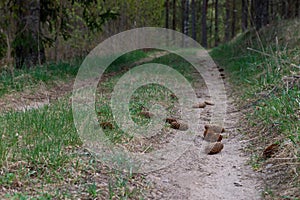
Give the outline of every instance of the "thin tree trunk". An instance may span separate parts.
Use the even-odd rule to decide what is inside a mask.
[[[299,15],[300,1],[300,0],[296,0],[295,9],[295,17],[298,17]]]
[[[208,47],[212,47],[213,30],[214,19],[213,12],[210,12],[210,18],[209,16],[210,20],[209,18],[210,22],[209,30],[208,43]],[[214,1],[215,0],[212,0],[212,8],[213,10]],[[210,5],[206,6],[209,7],[209,6]]]
[[[250,11],[251,15],[250,13],[250,18],[251,26],[254,27],[255,25],[255,0],[251,0],[251,4]]]
[[[287,1],[286,0],[282,0],[282,12],[281,10],[282,14],[282,18],[284,19],[287,19],[288,13],[288,8]]]
[[[202,31],[202,38],[201,42],[203,47],[207,48],[207,22],[206,24],[207,16],[207,8],[208,0],[203,0],[202,3],[202,17],[201,21]]]
[[[264,9],[263,7],[264,5],[262,1],[256,0],[255,1],[255,26],[258,31],[263,25],[263,9]]]
[[[231,32],[231,38],[234,38],[235,34],[236,17],[236,11],[237,13],[235,5],[236,4],[235,0],[232,0],[232,17]]]
[[[275,16],[273,15],[275,14],[274,9],[274,4],[271,0],[269,7],[270,5],[270,21],[273,21]]]
[[[195,41],[196,39],[196,15],[195,11],[196,9],[195,0],[192,0],[191,4],[192,8],[192,37]]]
[[[262,25],[264,26],[268,24],[269,24],[269,0],[263,0],[265,1],[261,1],[263,2],[262,9]]]
[[[172,25],[172,29],[175,30],[176,30],[176,0],[173,0],[173,14]]]
[[[242,30],[243,32],[247,30],[248,26],[248,0],[242,0]]]
[[[18,19],[16,36],[14,41],[15,47],[15,60],[17,68],[21,68],[24,66],[28,67],[28,68],[36,65],[40,62],[41,64],[45,62],[45,53],[43,45],[40,38],[40,5],[39,0],[17,0],[17,4],[19,8],[17,15],[19,19]]]
[[[187,0],[181,0],[181,8],[182,6],[181,10],[182,8],[181,15],[182,19],[181,20],[182,24],[180,25],[182,25],[181,30],[183,34],[185,30],[185,1]]]
[[[230,0],[226,0],[226,6],[225,10],[226,9],[225,24],[225,41],[229,41],[230,39]]]
[[[189,0],[186,0],[185,3],[185,13],[184,28],[184,34],[187,35],[189,34]]]
[[[64,1],[60,0],[59,13],[59,17],[56,23],[57,23],[56,26],[57,24],[55,35],[55,62],[57,63],[59,59],[58,56],[59,39],[59,36],[61,28],[61,24],[63,16],[63,12],[62,14],[63,8],[63,2]]]
[[[168,29],[169,27],[169,0],[166,0],[165,4],[166,10],[165,27],[166,28]]]
[[[218,14],[218,0],[216,0],[215,3],[215,38],[214,36],[215,40],[215,46],[218,46],[219,40],[219,32],[218,28],[219,30],[218,21],[219,21],[218,18],[219,17]]]

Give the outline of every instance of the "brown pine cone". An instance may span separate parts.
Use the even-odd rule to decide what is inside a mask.
[[[222,139],[222,135],[219,133],[208,132],[210,133],[206,134],[205,133],[204,139],[205,141],[212,142],[218,142],[216,141],[220,142]]]
[[[150,118],[154,116],[154,114],[148,111],[142,111],[138,114],[141,116],[145,117],[146,118]]]
[[[170,123],[175,122],[176,122],[178,121],[174,118],[169,118],[171,117],[167,118],[166,119],[166,123],[172,124]]]
[[[203,102],[202,102],[200,103],[199,103],[195,105],[192,106],[192,108],[205,108],[206,106],[207,105]]]
[[[205,131],[211,130],[212,131],[217,133],[221,133],[225,132],[225,129],[223,127],[216,125],[205,125],[204,128],[205,126]]]
[[[224,146],[221,142],[213,142],[215,143],[211,143],[205,148],[205,152],[210,155],[219,153],[220,152],[221,152]]]
[[[280,145],[278,144],[272,144],[270,145],[264,149],[263,153],[263,157],[266,159],[267,158],[269,158],[276,153],[279,149]]]
[[[180,123],[176,121],[177,122],[172,122],[171,124],[171,128],[180,130],[184,131],[188,129],[188,125],[181,122]]]

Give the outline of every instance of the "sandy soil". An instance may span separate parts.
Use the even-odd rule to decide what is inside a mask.
[[[213,155],[207,155],[203,150],[204,141],[203,140],[204,124],[209,124],[210,117],[212,116],[212,110],[213,106],[206,106],[199,115],[202,126],[197,134],[196,138],[187,151],[175,162],[164,169],[147,174],[147,179],[153,183],[153,188],[148,195],[148,199],[178,199],[205,200],[209,199],[213,200],[218,199],[231,200],[235,199],[240,200],[254,200],[261,199],[262,189],[260,179],[260,174],[254,172],[247,163],[248,157],[243,153],[243,149],[242,136],[238,131],[238,127],[237,123],[241,114],[236,111],[232,97],[227,97],[227,107],[226,118],[224,126],[226,131],[223,135],[223,140],[224,148],[219,154]],[[199,90],[198,94],[199,102],[207,100],[213,101],[208,94],[207,88],[202,86]],[[225,82],[225,87],[226,91],[230,90],[230,86]],[[213,111],[218,113],[218,110]]]

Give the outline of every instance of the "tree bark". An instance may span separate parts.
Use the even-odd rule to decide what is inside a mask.
[[[191,4],[192,8],[192,37],[195,41],[196,39],[196,11],[195,11],[196,9],[195,0],[192,0]]]
[[[263,9],[264,4],[263,2],[259,0],[256,0],[254,1],[255,3],[254,7],[255,11],[255,24],[256,30],[259,30],[263,25],[263,13],[264,7]]]
[[[29,68],[38,64],[43,64],[45,61],[45,53],[43,44],[41,40],[40,33],[40,0],[17,0],[18,10],[17,16],[18,18],[16,36],[14,41],[15,57],[16,68],[21,68],[25,66]]]
[[[295,17],[298,17],[299,15],[300,1],[300,0],[296,0],[295,7]]]
[[[169,27],[169,0],[166,0],[165,4],[166,10],[165,27],[166,28],[168,29]]]
[[[185,15],[184,19],[185,17],[184,24],[184,34],[187,35],[189,34],[189,0],[186,0],[185,3]]]
[[[269,0],[264,0],[263,2],[262,0],[262,5],[263,3],[262,7],[263,11],[262,9],[262,25],[264,26],[268,24],[269,24]]]
[[[207,48],[207,22],[206,24],[207,16],[207,8],[208,0],[203,0],[202,3],[202,18],[201,20],[202,38],[201,42],[203,47]]]
[[[218,20],[219,22],[218,17],[219,17],[218,14],[218,0],[216,0],[215,3],[215,37],[214,35],[215,41],[215,46],[218,46],[219,40],[219,31],[218,28],[219,30]]]
[[[248,0],[242,0],[242,30],[243,32],[247,30],[248,26]]]
[[[181,30],[183,34],[185,30],[185,1],[187,0],[181,0],[181,8],[182,6],[181,11],[181,19],[182,17],[181,21],[182,25],[181,23]]]
[[[255,25],[255,7],[254,3],[255,5],[255,0],[251,0],[250,15],[251,28],[252,27],[256,26]]]
[[[172,25],[172,29],[175,30],[176,30],[176,0],[173,0],[173,14]]]
[[[232,19],[231,23],[232,21],[231,28],[231,38],[234,38],[235,34],[236,17],[236,11],[237,13],[236,9],[236,5],[234,4],[236,4],[235,0],[232,0]]]
[[[281,4],[282,8],[282,12],[281,10],[282,14],[282,17],[283,19],[287,19],[288,13],[288,6],[286,0],[282,0],[282,6]]]
[[[227,43],[230,39],[230,0],[226,0],[226,6],[225,10],[226,9],[225,24],[225,40]]]

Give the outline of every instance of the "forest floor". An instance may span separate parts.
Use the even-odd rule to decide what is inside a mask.
[[[76,144],[74,147],[62,145],[66,154],[79,154],[56,169],[48,169],[47,163],[37,164],[23,157],[17,161],[8,161],[11,153],[7,154],[6,160],[3,165],[0,182],[0,194],[1,198],[29,198],[34,197],[41,199],[48,197],[72,199],[76,198],[87,199],[93,198],[106,199],[120,199],[124,198],[135,199],[193,199],[197,200],[216,199],[246,199],[261,199],[262,188],[259,175],[251,169],[248,163],[249,158],[243,150],[246,145],[243,141],[243,136],[238,132],[241,114],[236,107],[232,96],[228,95],[227,104],[227,112],[224,127],[226,131],[223,136],[224,149],[221,153],[214,155],[207,155],[203,150],[203,139],[204,125],[210,123],[211,112],[213,106],[207,106],[203,109],[199,109],[200,127],[195,139],[189,144],[189,148],[173,163],[162,169],[136,175],[119,174],[95,161],[91,164],[92,157],[88,157],[90,153]],[[73,89],[73,81],[68,82],[56,82],[54,86],[49,88],[40,84],[33,90],[27,90],[4,95],[0,100],[1,111],[5,113],[9,110],[24,113],[49,107],[65,97],[70,104],[69,96]],[[55,179],[46,182],[38,179],[45,179],[44,173],[37,175],[27,175],[40,170],[45,171],[54,170],[63,177],[67,175],[61,169],[70,170],[67,180]],[[213,101],[204,82],[200,80],[197,85],[197,96],[200,103],[206,100]],[[165,127],[168,131],[166,138],[154,140],[152,146],[164,147],[168,142],[160,140],[175,138],[183,132]],[[167,56],[164,52],[159,52],[135,62],[132,66],[134,66]],[[104,83],[118,76],[114,71],[105,75]],[[227,94],[231,91],[230,86],[225,79],[225,86]],[[43,186],[33,188],[34,182]],[[75,161],[79,161],[79,166],[73,167]],[[212,70],[218,70],[217,66],[212,66]],[[53,112],[46,109],[47,113]],[[162,60],[172,60],[167,58]]]

